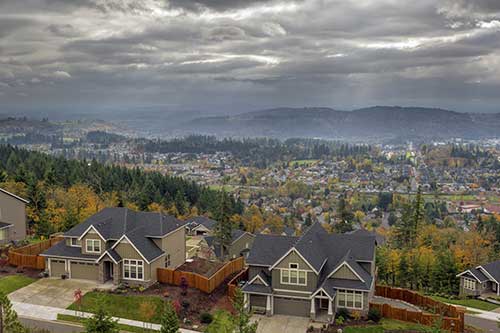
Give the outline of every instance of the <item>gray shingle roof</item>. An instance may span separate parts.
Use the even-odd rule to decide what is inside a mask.
[[[12,224],[3,222],[0,222],[0,229],[3,229],[8,227],[12,227]]]
[[[483,268],[498,282],[500,282],[500,260],[483,265],[479,266]]]
[[[205,226],[208,230],[213,230],[217,222],[216,221],[204,216],[196,216],[186,220],[186,222],[189,226],[191,229],[199,225],[201,225]]]
[[[359,290],[368,291],[370,290],[370,286],[368,286],[364,283],[362,281],[356,280],[341,279],[337,279],[333,278],[335,279],[328,279],[325,281],[331,288],[340,289],[355,289]]]
[[[242,289],[242,291],[250,293],[257,293],[268,294],[272,294],[272,289],[271,287],[260,284],[245,284]]]
[[[289,250],[297,240],[297,237],[273,235],[258,234],[255,238],[252,248],[246,261],[248,265],[252,265],[271,266]]]
[[[65,241],[61,241],[43,252],[40,256],[47,256],[68,257],[82,259],[93,260],[97,260],[101,255],[84,254],[80,251],[82,251],[80,247],[72,247],[66,245]]]
[[[184,225],[186,223],[179,220],[174,217],[155,212],[139,212],[121,207],[115,208],[106,208],[95,214],[65,233],[66,237],[80,237],[92,225],[105,240],[119,240],[124,234],[149,262],[164,253],[150,238],[158,238],[162,237]]]

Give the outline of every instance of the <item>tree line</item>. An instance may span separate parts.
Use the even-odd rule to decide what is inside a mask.
[[[174,215],[184,215],[193,210],[200,214],[216,215],[223,200],[229,214],[242,214],[243,204],[228,194],[199,185],[192,181],[155,172],[147,172],[136,168],[132,169],[85,160],[69,160],[6,145],[0,145],[0,186],[30,201],[28,212],[29,223],[36,233],[45,234],[51,231],[64,231],[106,206],[126,206],[134,209],[147,210],[166,209]]]

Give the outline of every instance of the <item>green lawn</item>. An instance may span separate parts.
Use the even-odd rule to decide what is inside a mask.
[[[354,327],[346,327],[344,330],[345,333],[382,333],[388,331],[395,330],[399,330],[403,331],[406,330],[410,330],[422,332],[430,332],[432,328],[422,325],[384,318],[380,321],[381,325],[376,326]]]
[[[8,294],[16,290],[26,286],[34,282],[37,279],[35,279],[21,275],[10,275],[12,276],[8,276],[1,278],[0,279],[0,292],[2,292],[6,294]]]
[[[306,159],[302,160],[294,160],[289,163],[292,165],[292,166],[296,164],[300,166],[306,165],[310,165],[315,164],[320,161],[316,159]]]
[[[78,309],[76,304],[74,303],[67,308],[73,310],[78,310],[85,312],[94,313],[100,301],[103,303],[105,308],[111,316],[141,321],[145,321],[146,320],[155,323],[159,323],[159,314],[163,305],[163,301],[161,298],[152,296],[128,296],[112,294],[101,292],[90,292],[85,294],[82,300],[82,305],[81,309]],[[149,301],[157,310],[155,316],[148,320],[144,318],[140,310],[143,303],[148,303]]]
[[[474,299],[449,299],[437,296],[429,296],[435,300],[451,304],[467,307],[474,308],[486,311],[491,311],[499,307],[499,306],[491,303],[480,300]]]
[[[63,321],[82,324],[82,326],[85,319],[84,319],[80,317],[70,315],[58,314],[57,317],[58,320]],[[132,326],[123,324],[118,324],[120,331],[124,331],[134,333],[141,333],[145,332],[145,329],[141,327]],[[157,331],[149,329],[148,331]]]

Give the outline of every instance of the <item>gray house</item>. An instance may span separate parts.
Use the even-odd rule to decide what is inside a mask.
[[[185,262],[186,254],[184,222],[173,217],[154,212],[138,212],[123,208],[106,208],[71,229],[64,234],[65,240],[58,243],[40,255],[46,257],[47,268],[51,277],[59,277],[65,274],[68,278],[92,280],[101,282],[112,281],[116,284],[123,282],[138,285],[151,285],[157,281],[157,268],[176,268]]]
[[[193,236],[202,235],[211,235],[217,223],[217,222],[204,216],[196,216],[186,220],[186,229],[189,235]]]
[[[471,268],[457,275],[460,279],[460,288],[459,292],[461,296],[470,296],[472,297],[492,295],[500,296],[500,260],[472,268]]]
[[[30,202],[1,188],[0,189],[0,246],[14,241],[23,240],[26,236],[27,232],[26,221],[26,205]]]
[[[202,245],[203,250],[202,251],[210,254],[208,259],[217,259],[222,261],[228,259],[233,259],[241,256],[248,257],[250,251],[253,245],[256,236],[251,233],[237,229],[232,231],[231,237],[231,241],[230,246],[224,247],[224,251],[221,251],[222,247],[217,241],[215,236],[205,236],[204,239],[205,244]]]
[[[375,237],[327,233],[319,223],[315,223],[299,237],[274,235],[257,235],[247,260],[249,268],[249,280],[242,288],[247,306],[254,312],[264,312],[268,315],[278,314],[308,317],[319,320],[332,320],[337,309],[343,308],[364,313],[368,312],[369,302],[374,293],[375,283],[375,258],[376,244]]]

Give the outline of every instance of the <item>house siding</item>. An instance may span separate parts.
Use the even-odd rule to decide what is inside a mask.
[[[183,226],[176,231],[165,237],[161,239],[154,239],[155,244],[163,250],[166,254],[170,254],[171,265],[167,268],[177,268],[185,262],[186,256],[186,243],[185,239],[186,232]],[[164,267],[164,261],[162,267]]]
[[[482,284],[481,284],[476,281],[475,282],[475,290],[468,289],[464,288],[464,281],[465,279],[462,275],[460,278],[460,296],[466,297],[467,296],[474,296],[472,297],[479,296],[485,289]]]
[[[294,291],[303,291],[312,292],[316,289],[318,280],[317,276],[314,272],[310,271],[309,265],[298,255],[294,252],[290,252],[272,271],[272,285],[273,289],[284,289]],[[308,270],[307,275],[307,286],[290,285],[286,284],[281,284],[281,273],[280,268],[289,268],[289,263],[295,263],[299,265],[299,270]]]
[[[237,241],[230,246],[228,253],[229,258],[235,258],[240,256],[242,251],[246,249],[247,249],[246,245],[248,242],[248,249],[251,249],[255,237],[248,233],[246,233],[240,237]]]
[[[352,272],[350,268],[345,265],[344,265],[338,269],[332,276],[334,278],[340,279],[357,280],[359,281],[359,278]]]
[[[113,249],[124,259],[131,259],[142,260],[144,265],[144,281],[149,281],[151,278],[151,265],[147,263],[135,249],[130,244],[121,242]],[[132,280],[124,279],[122,273],[120,276],[120,280],[126,281],[130,283],[142,283],[138,280]],[[123,272],[123,261],[119,263],[121,267],[120,271]],[[158,258],[160,259],[156,260],[161,262],[162,258]]]
[[[9,236],[9,240],[21,240],[26,238],[26,204],[23,202],[5,193],[0,192],[0,221],[14,225],[8,229],[10,229]]]
[[[86,245],[86,240],[89,239],[97,239],[101,241],[101,245],[100,248],[101,252],[98,254],[102,254],[106,247],[105,241],[94,231],[92,230],[90,230],[82,239],[81,247],[83,255],[84,254],[94,254],[98,255],[97,253],[91,252],[92,253],[87,252]]]

